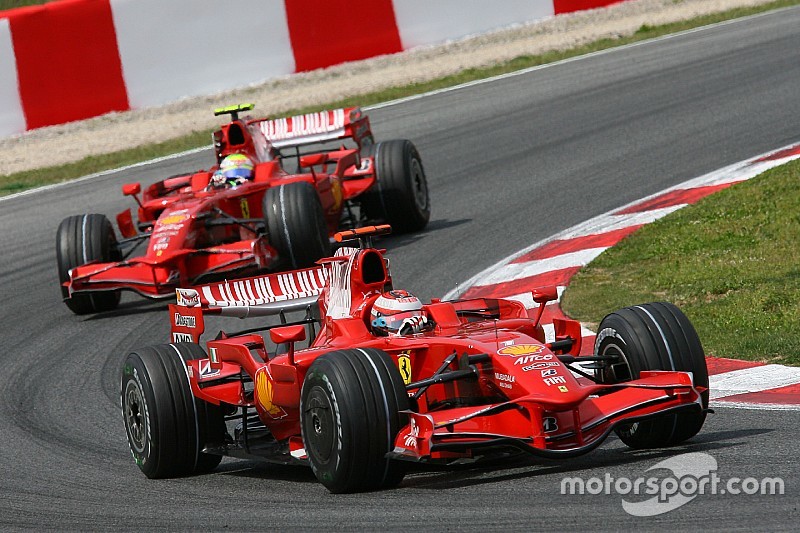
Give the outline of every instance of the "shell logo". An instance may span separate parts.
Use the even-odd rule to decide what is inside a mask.
[[[159,224],[162,225],[176,224],[184,221],[188,219],[190,215],[184,214],[172,214],[174,215],[169,215],[163,218],[158,220]]]
[[[544,346],[540,345],[524,344],[514,345],[505,347],[496,352],[500,355],[506,355],[515,357],[538,354],[544,350]]]
[[[256,375],[256,397],[259,404],[270,417],[277,419],[285,417],[287,413],[281,408],[273,403],[273,396],[274,394],[272,382],[268,379],[266,371],[259,371]]]

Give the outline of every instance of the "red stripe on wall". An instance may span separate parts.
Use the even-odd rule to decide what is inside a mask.
[[[40,7],[12,12],[9,21],[16,58],[21,99],[28,129],[83,119],[113,111],[120,111],[129,109],[109,0],[88,2],[77,0],[65,0]]]
[[[351,61],[402,51],[401,41],[394,14],[392,0],[307,0],[303,2],[286,1],[286,8],[290,37],[294,53],[297,72],[306,71]]]
[[[602,7],[621,2],[622,0],[554,0],[554,8],[555,14],[560,14]]]

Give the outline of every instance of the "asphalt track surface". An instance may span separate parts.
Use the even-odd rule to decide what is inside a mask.
[[[60,301],[56,280],[54,236],[61,218],[90,211],[113,215],[129,204],[118,191],[124,181],[150,182],[173,173],[210,165],[210,155],[199,154],[0,202],[0,286],[2,290],[0,370],[0,528],[91,529],[465,529],[652,529],[795,530],[798,522],[798,412],[717,410],[697,437],[677,449],[630,452],[614,436],[592,454],[564,463],[531,460],[482,468],[415,472],[397,490],[335,497],[314,480],[310,470],[227,460],[211,475],[161,481],[147,481],[130,459],[119,408],[119,364],[128,349],[165,340],[168,331],[164,305],[127,296],[118,312],[86,318],[73,316]],[[379,139],[408,137],[419,146],[429,178],[433,215],[428,229],[419,235],[387,238],[396,286],[411,289],[426,298],[438,296],[510,253],[588,218],[709,171],[800,139],[800,9],[791,9],[612,52],[372,111],[373,127]],[[720,478],[782,476],[785,496],[703,495],[674,511],[651,518],[635,518],[622,511],[620,495],[560,495],[563,476],[640,478],[658,460],[687,451],[706,452],[717,458]]]

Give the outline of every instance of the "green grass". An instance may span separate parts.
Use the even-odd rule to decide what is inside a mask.
[[[693,322],[708,354],[751,360],[763,360],[785,364],[800,365],[800,203],[800,160],[767,172],[747,182],[733,186],[644,227],[601,255],[575,276],[564,296],[563,308],[573,318],[596,324],[608,313],[622,307],[652,301],[670,301],[681,307]]]
[[[576,48],[564,51],[554,51],[538,55],[525,55],[492,67],[468,69],[457,74],[422,83],[417,83],[365,94],[312,107],[290,110],[281,116],[286,116],[329,108],[357,105],[365,106],[523,69],[614,47],[731,19],[738,18],[766,11],[800,4],[800,0],[780,0],[751,8],[741,8],[676,23],[653,27],[644,25],[632,36],[613,39],[604,39]],[[91,156],[74,163],[7,175],[0,175],[0,197],[37,186],[64,181],[92,173],[118,167],[183,150],[202,146],[208,143],[210,131],[196,131],[179,138],[155,145],[133,148],[100,156]],[[22,3],[0,0],[0,10],[5,3]]]
[[[0,11],[5,10],[21,7],[33,5],[39,5],[52,2],[56,0],[0,0]]]

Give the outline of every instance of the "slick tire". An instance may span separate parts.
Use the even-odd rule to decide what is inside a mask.
[[[263,210],[269,236],[269,242],[278,252],[280,257],[288,262],[292,269],[312,267],[316,261],[330,255],[330,244],[327,225],[317,191],[309,182],[294,182],[268,189],[263,199]]]
[[[93,261],[104,262],[113,262],[121,260],[121,257],[112,225],[105,215],[97,214],[87,214],[68,217],[62,221],[57,230],[56,243],[56,252],[59,278],[63,300],[68,308],[77,315],[113,310],[118,306],[121,294],[119,290],[76,294],[71,297],[64,283],[69,281],[69,270]]]
[[[709,380],[704,351],[695,329],[687,317],[674,304],[659,302],[624,308],[605,317],[600,324],[595,346],[596,354],[621,356],[620,362],[600,371],[598,376],[603,383],[618,383],[636,379],[642,370],[671,370],[692,372],[695,385],[708,389]],[[615,432],[625,444],[633,448],[654,448],[675,445],[695,436],[704,424],[709,398],[707,389],[702,395],[702,410],[680,412],[620,427]]]
[[[137,465],[148,478],[172,478],[211,471],[221,462],[221,456],[201,452],[206,445],[223,443],[226,431],[223,415],[220,407],[195,398],[190,389],[185,361],[208,357],[199,345],[188,343],[177,343],[144,348],[129,354],[124,361],[121,377],[121,403],[125,427],[131,452]]]
[[[396,233],[405,233],[419,231],[425,228],[430,218],[430,203],[426,176],[418,151],[410,140],[391,140],[377,144],[365,150],[365,155],[374,155],[376,184],[360,198],[362,210],[368,219],[380,219],[390,224]]]
[[[392,450],[398,431],[407,424],[407,416],[399,412],[408,409],[408,399],[401,376],[392,359],[385,352],[375,349],[358,349],[331,352],[320,357],[311,365],[303,385],[301,395],[301,428],[304,445],[312,468],[318,480],[332,493],[349,493],[383,489],[398,485],[405,474],[403,463],[386,458],[386,454]]]

